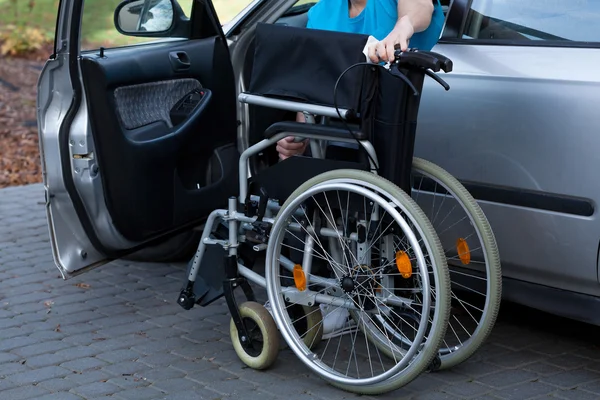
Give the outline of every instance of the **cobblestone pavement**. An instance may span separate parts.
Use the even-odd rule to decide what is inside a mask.
[[[264,373],[244,368],[236,356],[229,340],[229,316],[222,300],[208,307],[185,311],[174,302],[185,272],[182,265],[116,262],[67,281],[61,279],[52,259],[44,212],[42,186],[33,185],[0,190],[0,353],[0,398],[9,400],[105,398],[126,399],[222,399],[230,397],[267,400],[285,397],[289,399],[341,399],[359,397],[330,387],[303,367],[289,350],[283,351],[272,368]],[[600,397],[600,350],[596,345],[600,329],[568,321],[505,303],[499,321],[488,343],[470,360],[450,371],[424,375],[399,391],[378,397],[384,399],[528,399],[532,398],[595,399]]]

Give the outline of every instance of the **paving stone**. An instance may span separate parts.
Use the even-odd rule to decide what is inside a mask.
[[[196,392],[203,389],[204,385],[192,380],[183,378],[175,378],[169,379],[159,380],[153,383],[151,387],[157,388],[157,389],[166,393],[170,393],[183,390],[191,392]]]
[[[69,374],[71,372],[66,369],[56,366],[50,366],[41,368],[24,372],[22,372],[10,375],[6,378],[13,382],[20,385],[31,384],[54,378],[63,377]]]
[[[505,370],[498,372],[478,378],[479,382],[490,386],[499,388],[537,379],[538,375],[528,371],[514,370]]]
[[[121,390],[119,387],[108,382],[96,382],[85,385],[79,386],[73,389],[73,392],[87,399],[98,396],[103,395],[113,394],[118,392]]]
[[[575,389],[569,390],[560,390],[556,392],[553,392],[553,397],[568,400],[598,400],[598,394],[589,392],[583,390]]]
[[[460,383],[455,385],[447,386],[445,391],[458,397],[463,398],[471,397],[485,394],[491,391],[492,389],[491,387],[480,383],[471,381],[471,382]]]
[[[84,399],[80,396],[65,391],[63,392],[58,392],[46,395],[36,398],[36,400],[80,400]]]
[[[143,400],[163,398],[162,392],[161,392],[154,388],[148,387],[141,387],[143,388],[138,388],[126,390],[120,392],[114,395],[114,397],[119,399],[126,400]],[[190,399],[189,394],[188,397],[183,397],[180,399]]]
[[[16,400],[27,400],[35,398],[44,395],[49,394],[49,392],[41,387],[37,386],[27,385],[3,391],[1,396],[5,399]]]
[[[528,399],[547,394],[556,391],[554,387],[535,381],[537,382],[528,382],[505,388],[494,393],[494,395],[503,399],[518,400]]]
[[[70,390],[74,386],[73,382],[65,378],[54,378],[56,379],[51,379],[39,383],[39,387],[40,386],[52,392],[62,391],[66,391]]]
[[[557,386],[563,389],[568,389],[591,382],[598,380],[599,376],[598,372],[594,372],[582,369],[576,369],[574,370],[566,371],[551,375],[551,376],[542,378],[541,381],[552,385]]]
[[[67,343],[62,341],[58,341],[46,341],[22,347],[12,350],[12,352],[19,355],[23,357],[31,357],[42,354],[54,352],[65,348],[71,346]]]
[[[124,361],[137,360],[141,354],[129,349],[121,349],[119,350],[115,350],[102,353],[97,355],[96,358],[103,360],[110,363],[115,363]]]
[[[59,364],[64,368],[69,369],[67,370],[79,372],[100,367],[107,365],[107,363],[94,357],[85,357]]]

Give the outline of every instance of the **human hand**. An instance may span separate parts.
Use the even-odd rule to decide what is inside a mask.
[[[292,156],[303,154],[306,150],[308,143],[308,139],[300,142],[294,142],[295,138],[293,136],[289,136],[282,139],[277,142],[276,150],[278,151],[280,160],[284,160]]]
[[[413,25],[409,18],[405,16],[399,20],[393,30],[389,33],[387,37],[380,41],[371,45],[368,52],[369,58],[372,62],[377,63],[382,61],[387,62],[394,62],[394,54],[397,45],[402,51],[406,51],[408,48],[409,41],[415,30]]]

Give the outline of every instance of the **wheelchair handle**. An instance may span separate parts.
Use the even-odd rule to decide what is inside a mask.
[[[452,61],[448,58],[438,53],[432,52],[421,51],[417,49],[410,49],[404,51],[397,49],[394,54],[394,64],[399,68],[408,67],[408,68],[412,67],[421,68],[426,70],[430,70],[434,72],[438,72],[442,70],[446,73],[451,72],[453,67]]]

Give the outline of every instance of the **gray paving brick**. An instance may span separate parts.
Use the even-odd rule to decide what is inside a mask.
[[[89,398],[112,394],[119,392],[121,390],[119,387],[108,382],[96,382],[85,385],[80,386],[73,389],[73,392],[87,399]]]
[[[533,398],[553,392],[555,388],[540,382],[528,382],[509,387],[501,390],[494,393],[494,395],[503,399],[517,400],[521,400]]]
[[[70,393],[66,391],[62,391],[64,392],[59,392],[53,393],[36,398],[36,400],[80,400],[84,399],[80,396]]]
[[[102,328],[97,330],[98,335],[106,337],[114,337],[121,336],[134,333],[143,334],[148,337],[147,330],[153,328],[153,326],[145,322],[138,323],[132,324],[127,324],[110,327],[106,328]]]
[[[564,389],[568,389],[571,388],[598,380],[599,376],[597,372],[590,371],[582,369],[576,369],[574,370],[566,371],[551,375],[551,376],[542,378],[541,381]]]
[[[87,357],[94,356],[100,353],[98,349],[88,346],[72,346],[72,347],[61,350],[55,353],[58,356],[63,357],[65,361],[72,360],[83,357]]]
[[[113,397],[124,400],[143,400],[163,398],[162,392],[154,388],[148,387],[141,387],[143,388],[138,388],[121,391]],[[190,398],[191,397],[186,397],[186,400]]]
[[[204,389],[204,385],[198,382],[189,379],[181,378],[175,378],[169,379],[160,380],[153,382],[151,386],[160,390],[166,393],[170,393],[184,390],[188,392],[196,392]]]
[[[568,400],[598,400],[598,394],[584,391],[585,390],[574,389],[569,390],[560,390],[556,392],[553,392],[553,397]]]
[[[479,382],[490,386],[497,387],[503,387],[537,379],[538,375],[534,373],[528,371],[514,370],[506,370],[484,376],[478,379]]]
[[[540,375],[552,375],[563,371],[565,370],[554,365],[548,364],[544,361],[539,361],[522,367],[526,370],[536,373]]]
[[[183,357],[169,353],[159,353],[157,354],[153,354],[145,356],[139,358],[138,361],[143,363],[152,367],[156,367],[158,368],[168,366],[183,360]]]
[[[94,357],[85,357],[74,360],[62,363],[60,366],[71,371],[75,371],[79,372],[88,370],[93,369],[107,365],[107,363]]]
[[[122,362],[114,364],[110,364],[103,367],[103,370],[116,375],[131,374],[141,371],[145,370],[147,368],[145,364],[139,362],[129,361],[125,361],[127,362]]]
[[[589,364],[589,360],[575,355],[566,354],[555,357],[549,358],[546,362],[561,368],[570,369],[583,367]]]
[[[133,350],[127,349],[121,349],[119,350],[115,350],[102,353],[97,355],[96,358],[103,360],[110,363],[116,363],[124,361],[137,360],[141,355]]]
[[[434,391],[433,392],[423,393],[419,393],[412,396],[409,398],[416,400],[455,400],[459,399],[459,398],[453,395],[447,393]]]
[[[7,363],[7,362],[16,361],[21,359],[22,358],[12,353],[0,352],[0,364]],[[1,334],[2,331],[0,331],[0,337],[2,337]]]
[[[54,365],[59,365],[67,360],[62,356],[58,355],[54,353],[49,354],[44,354],[32,357],[28,357],[26,361],[27,366],[32,368],[36,368]]]
[[[171,367],[167,367],[163,368],[151,370],[144,370],[139,372],[139,375],[151,382],[168,379],[181,378],[185,378],[187,374],[194,375],[199,371],[187,370],[183,371]]]
[[[254,384],[247,381],[243,381],[236,377],[232,377],[231,379],[227,379],[220,381],[214,381],[207,385],[206,387],[217,392],[225,395],[236,396],[240,396],[246,393],[257,389],[257,385]]]
[[[69,374],[71,372],[61,367],[55,366],[46,367],[14,374],[8,376],[7,379],[20,385],[36,383],[46,380],[54,378],[63,377]]]
[[[29,367],[25,365],[22,361],[12,361],[14,362],[10,362],[2,364],[0,370],[0,377],[6,376],[30,370],[29,369]]]
[[[22,400],[35,398],[49,393],[48,391],[38,386],[33,386],[29,385],[27,386],[23,386],[7,390],[2,392],[2,397],[6,399],[15,400]]]
[[[133,348],[131,347],[141,343],[146,343],[151,342],[142,335],[132,334],[125,335],[105,340],[96,340],[91,344],[102,352],[104,352],[121,349],[130,348],[141,353],[136,347]]]
[[[47,380],[39,383],[39,387],[40,386],[52,392],[63,391],[67,391],[71,389],[74,385],[74,383],[68,379],[64,378],[56,378],[54,379]]]
[[[15,349],[12,352],[21,356],[26,357],[30,357],[38,355],[57,351],[69,347],[69,343],[61,341],[53,340],[55,341],[47,341],[26,346]]]
[[[482,395],[488,393],[492,391],[492,387],[476,382],[470,381],[462,383],[448,386],[444,389],[448,393],[456,395],[457,397],[464,398]]]
[[[89,370],[82,373],[73,373],[67,376],[67,379],[74,383],[73,387],[80,385],[104,381],[109,379],[113,377],[113,376],[104,371],[98,370]]]
[[[215,360],[211,361],[199,359],[180,359],[170,363],[170,367],[181,371],[193,372],[197,372],[206,370],[211,369],[215,369],[219,367],[214,361]]]
[[[136,374],[131,374],[133,375],[119,376],[112,378],[107,381],[108,382],[115,385],[121,387],[119,388],[126,389],[139,388],[147,386],[151,384],[147,379]]]
[[[581,388],[590,392],[596,393],[600,398],[600,380],[596,380],[596,381],[581,385]]]

